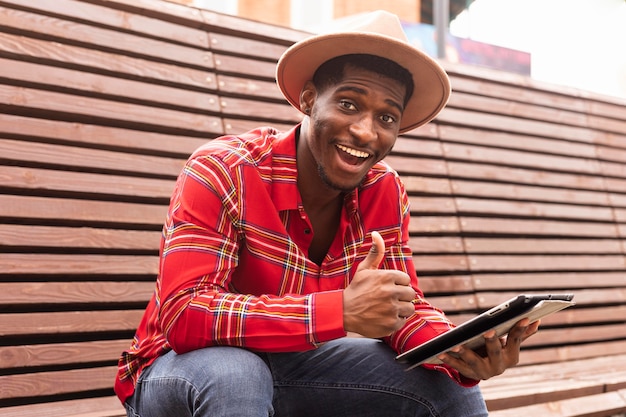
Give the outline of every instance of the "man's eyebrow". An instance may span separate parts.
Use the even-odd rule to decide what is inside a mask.
[[[351,91],[361,95],[367,96],[367,92],[366,90],[359,87],[353,86],[342,86],[337,89],[337,92]],[[390,105],[397,108],[400,112],[401,113],[403,113],[404,109],[404,107],[399,103],[394,100],[390,99],[386,99],[385,102]]]

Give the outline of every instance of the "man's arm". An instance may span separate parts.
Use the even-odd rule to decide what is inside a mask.
[[[259,295],[240,294],[232,287],[232,277],[240,261],[239,254],[241,241],[240,228],[239,185],[225,166],[216,158],[204,158],[201,162],[191,159],[177,183],[164,232],[160,269],[159,302],[159,320],[167,340],[175,351],[182,352],[213,345],[230,345],[265,351],[290,351],[311,349],[320,343],[346,335],[342,325],[342,295],[339,290],[306,295]],[[250,276],[251,281],[264,277]]]

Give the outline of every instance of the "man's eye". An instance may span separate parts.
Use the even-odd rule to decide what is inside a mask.
[[[352,110],[356,109],[355,105],[352,102],[344,100],[341,100],[339,105],[346,109],[351,110]]]
[[[394,123],[396,122],[396,118],[395,117],[388,114],[386,114],[381,116],[381,120],[382,120],[386,123]]]

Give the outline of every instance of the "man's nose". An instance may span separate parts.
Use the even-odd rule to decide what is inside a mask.
[[[377,133],[375,129],[375,122],[372,115],[363,115],[359,119],[354,121],[350,126],[350,131],[352,135],[356,138],[362,143],[366,143],[377,139]]]

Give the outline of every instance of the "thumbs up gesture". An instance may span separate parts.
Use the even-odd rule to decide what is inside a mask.
[[[372,247],[366,257],[357,268],[354,278],[343,293],[344,315],[344,327],[346,331],[358,333],[367,337],[376,338],[387,336],[404,325],[406,318],[414,314],[414,307],[412,301],[417,293],[410,285],[410,277],[405,272],[394,270],[381,270],[377,268],[384,258],[385,247],[384,241],[378,232],[372,232]]]

